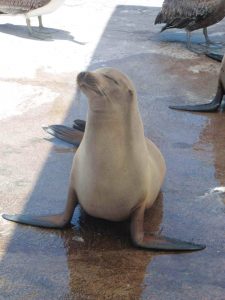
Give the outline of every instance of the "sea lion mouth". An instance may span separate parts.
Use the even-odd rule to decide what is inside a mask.
[[[82,89],[94,91],[97,94],[103,96],[103,94],[100,89],[99,86],[97,79],[89,72],[80,72],[77,77],[77,82],[78,86]]]

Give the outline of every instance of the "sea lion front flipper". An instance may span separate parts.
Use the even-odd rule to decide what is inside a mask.
[[[204,54],[208,57],[213,59],[219,62],[222,62],[223,56],[223,55],[211,52],[209,53]]]
[[[37,227],[56,228],[62,228],[67,227],[70,223],[71,218],[72,220],[73,213],[78,202],[78,200],[75,192],[71,186],[69,189],[66,207],[63,213],[59,214],[51,215],[38,216],[32,215],[27,215],[19,214],[13,215],[3,214],[2,217],[7,220],[18,223]]]
[[[162,236],[150,235],[145,235],[143,226],[144,222],[144,220],[145,202],[140,207],[136,208],[136,209],[132,215],[131,220],[131,237],[133,242],[135,246],[145,249],[153,250],[180,251],[192,251],[203,250],[206,246],[204,245],[196,244],[175,239]]]
[[[83,132],[79,130],[62,125],[51,125],[47,127],[43,127],[44,130],[48,133],[59,139],[60,139],[68,143],[72,144],[78,147],[83,137]]]
[[[205,249],[206,246],[204,245],[197,244],[180,240],[167,237],[163,236],[153,235],[146,235],[141,243],[136,243],[136,246],[146,249],[153,250],[176,251],[196,251]]]
[[[55,215],[37,216],[33,215],[29,215],[17,214],[13,215],[3,214],[2,217],[7,220],[10,221],[22,224],[34,226],[38,227],[55,228],[62,228],[66,226],[67,225],[62,225],[62,222],[63,214]]]
[[[224,92],[224,91],[221,83],[219,81],[217,92],[214,98],[211,102],[204,104],[189,105],[173,106],[169,106],[170,109],[180,110],[184,111],[201,112],[213,112],[217,111],[220,107],[223,98]]]

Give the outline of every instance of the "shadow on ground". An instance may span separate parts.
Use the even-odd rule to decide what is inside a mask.
[[[70,33],[70,32],[64,30],[52,28],[45,27],[40,31],[44,34],[42,35],[46,34],[46,39],[43,39],[43,41],[65,40],[66,40],[82,45],[86,44],[85,43],[81,41],[76,40]],[[30,35],[27,26],[8,24],[1,24],[0,27],[0,32],[10,35],[16,36],[22,38],[30,39],[35,40],[40,40]],[[39,32],[39,27],[32,26],[32,29],[37,32]]]

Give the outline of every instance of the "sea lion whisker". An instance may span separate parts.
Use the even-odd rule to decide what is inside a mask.
[[[96,85],[97,83],[97,81],[94,77],[88,76],[85,78],[85,82],[90,85],[94,85],[92,84]]]
[[[101,95],[103,95],[99,89],[99,87],[95,84],[88,84],[85,82],[81,83],[79,83],[79,86],[78,84],[80,90],[82,90],[82,86],[84,89],[88,89],[93,91],[99,95],[103,96]]]
[[[109,96],[107,94],[104,89],[105,88],[102,88],[98,87],[100,91],[102,94],[103,95],[104,95],[107,100],[112,103],[113,102]]]
[[[93,91],[97,93],[98,95],[103,96],[104,94],[101,89],[99,85],[97,83],[96,85],[91,87]]]

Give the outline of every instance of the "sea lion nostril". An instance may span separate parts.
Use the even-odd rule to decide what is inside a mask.
[[[81,81],[84,80],[85,76],[86,78],[87,72],[80,72],[77,77],[77,81]]]

